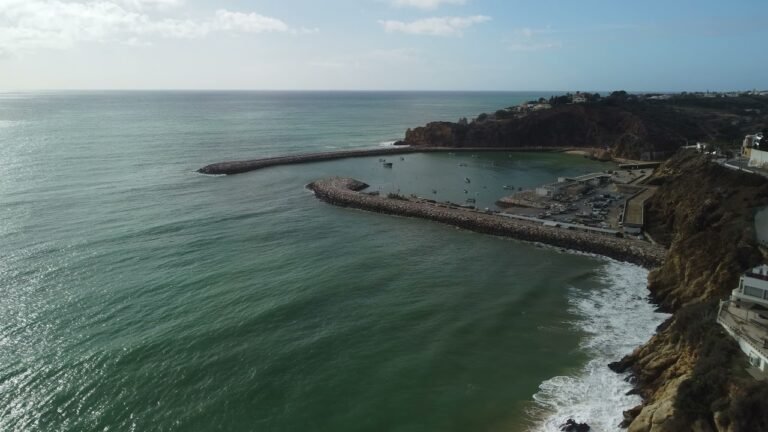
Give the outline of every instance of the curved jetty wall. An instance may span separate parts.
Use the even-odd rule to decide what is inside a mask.
[[[314,162],[357,157],[394,155],[414,153],[459,152],[534,152],[560,152],[567,149],[561,148],[524,147],[510,149],[506,148],[455,148],[433,147],[416,147],[400,146],[383,148],[348,150],[331,152],[298,154],[241,161],[230,161],[211,164],[197,170],[198,173],[217,175],[223,174],[228,175],[247,172],[273,166]]]
[[[307,186],[319,199],[335,205],[355,208],[382,213],[432,220],[477,232],[514,238],[526,241],[539,242],[574,250],[602,255],[619,260],[630,262],[650,268],[657,267],[663,262],[666,252],[662,247],[640,241],[603,235],[599,235],[547,226],[466,209],[448,207],[424,201],[385,198],[358,192],[368,187],[365,183],[349,178],[334,177],[315,181]]]

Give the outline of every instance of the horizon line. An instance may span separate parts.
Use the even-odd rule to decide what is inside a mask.
[[[316,92],[361,93],[365,92],[372,93],[548,93],[559,93],[563,94],[575,92],[598,93],[610,93],[614,91],[625,91],[629,93],[713,93],[738,93],[754,91],[768,91],[768,88],[764,89],[753,88],[747,89],[714,90],[710,89],[704,90],[629,90],[624,88],[612,90],[596,90],[592,89],[584,90],[578,89],[560,90],[556,89],[516,90],[495,89],[491,90],[469,89],[332,89],[255,89],[243,88],[239,89],[215,88],[40,88],[36,89],[0,89],[0,93],[64,92],[265,92],[305,93]]]

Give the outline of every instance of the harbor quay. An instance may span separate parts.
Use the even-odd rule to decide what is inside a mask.
[[[597,254],[651,268],[657,267],[663,262],[666,252],[664,248],[653,243],[616,236],[599,234],[580,230],[573,230],[510,217],[490,210],[481,210],[397,195],[380,196],[375,192],[366,193],[367,184],[355,179],[343,177],[332,177],[315,181],[307,185],[308,189],[312,190],[317,198],[330,204],[381,213],[430,220],[481,233],[513,238],[524,241],[537,242],[581,252]]]
[[[521,190],[499,199],[496,203],[500,208],[504,208],[507,215],[537,221],[543,224],[620,235],[641,236],[645,222],[645,203],[655,192],[657,188],[642,184],[653,174],[653,169],[631,166],[624,169],[610,170],[573,177],[561,177],[555,182],[537,187],[533,189]]]

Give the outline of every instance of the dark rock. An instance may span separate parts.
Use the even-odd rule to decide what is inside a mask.
[[[629,367],[629,364],[622,359],[622,360],[614,362],[612,362],[608,364],[608,368],[617,373],[623,373],[627,371]]]
[[[623,412],[623,420],[618,427],[622,428],[627,428],[636,417],[638,416],[642,409],[642,404]]]
[[[564,432],[588,432],[592,429],[588,424],[584,423],[579,423],[572,419],[568,419],[565,424],[561,425],[560,430]]]

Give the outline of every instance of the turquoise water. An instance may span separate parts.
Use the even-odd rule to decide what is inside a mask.
[[[272,431],[483,431],[550,430],[568,415],[610,425],[634,399],[623,397],[627,384],[599,366],[647,338],[658,319],[645,301],[644,271],[636,267],[455,229],[448,226],[333,207],[316,200],[303,185],[326,175],[350,175],[380,188],[423,194],[437,187],[443,200],[463,197],[463,178],[470,175],[479,202],[492,203],[504,183],[522,186],[604,167],[579,157],[540,154],[410,155],[387,171],[372,157],[276,168],[230,177],[202,176],[193,170],[214,161],[303,151],[374,146],[400,138],[404,129],[435,119],[450,120],[514,104],[538,95],[510,93],[263,93],[10,93],[0,97],[0,430],[41,431],[153,430],[172,431],[249,430]],[[588,377],[598,376],[620,402],[607,404],[582,395],[577,405],[570,397],[595,384]],[[643,321],[627,329],[625,319],[609,314],[614,298]]]

